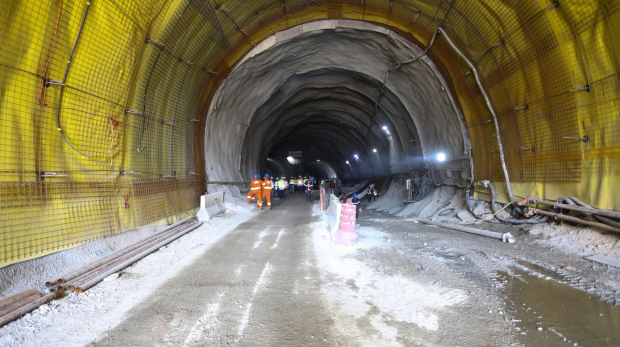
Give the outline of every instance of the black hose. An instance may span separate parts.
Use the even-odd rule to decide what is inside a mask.
[[[474,212],[474,207],[472,207],[469,188],[465,190],[466,198],[466,204],[471,214],[475,217],[484,221],[492,223],[499,223],[499,221],[492,219],[487,219],[480,215]]]
[[[489,183],[487,186],[491,191],[491,195],[492,199],[491,203],[491,207],[495,217],[502,222],[512,224],[518,225],[523,224],[538,224],[543,223],[548,221],[548,217],[544,216],[536,216],[532,218],[528,219],[513,219],[515,218],[508,219],[502,218],[499,214],[497,209],[495,205],[496,201],[495,200],[495,194],[493,186]]]

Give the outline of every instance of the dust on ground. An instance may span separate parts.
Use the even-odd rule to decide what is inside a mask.
[[[412,222],[384,214],[365,211],[358,221],[359,242],[353,247],[332,244],[326,217],[319,212],[318,205],[306,206],[305,197],[296,195],[274,203],[274,211],[255,211],[250,214],[232,214],[213,220],[211,224],[185,237],[123,271],[117,280],[105,282],[79,296],[73,294],[44,306],[23,318],[0,329],[0,344],[20,346],[63,344],[68,346],[97,345],[268,346],[272,345],[301,346],[591,346],[617,345],[614,325],[618,318],[620,271],[581,258],[582,253],[591,251],[580,246],[580,237],[574,237],[568,242],[553,243],[555,230],[548,229],[481,224],[476,227],[511,233],[519,239],[515,244]],[[570,315],[572,320],[563,317],[563,312],[582,312]],[[563,310],[563,305],[571,305],[571,310]]]

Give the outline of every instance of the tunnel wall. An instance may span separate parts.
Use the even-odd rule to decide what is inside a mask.
[[[441,25],[478,70],[497,115],[513,189],[517,195],[537,194],[548,199],[571,194],[597,207],[620,210],[620,200],[613,194],[620,185],[620,138],[618,69],[620,5],[615,1],[561,0],[558,8],[544,0],[424,1],[225,1],[218,3],[197,0],[37,1],[4,0],[0,6],[0,266],[46,254],[126,230],[192,214],[205,187],[204,132],[208,107],[215,91],[244,54],[275,33],[304,23],[329,19],[363,20],[387,27],[423,48]],[[428,55],[444,77],[465,117],[472,144],[476,179],[491,179],[502,192],[503,177],[490,114],[467,66],[440,35]],[[587,136],[588,142],[572,139]]]

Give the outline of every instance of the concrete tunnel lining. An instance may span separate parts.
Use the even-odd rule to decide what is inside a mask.
[[[209,165],[206,169],[209,180],[218,181],[244,180],[246,176],[259,171],[274,145],[295,127],[296,117],[305,113],[307,117],[317,117],[319,112],[340,120],[347,119],[350,126],[369,127],[384,147],[390,147],[390,172],[379,170],[375,173],[408,173],[415,158],[421,156],[409,143],[418,140],[423,159],[430,160],[439,151],[445,152],[450,160],[469,160],[470,146],[468,135],[463,130],[461,117],[446,86],[429,59],[422,59],[417,63],[404,66],[391,75],[385,89],[385,96],[378,106],[378,115],[388,123],[396,144],[390,146],[379,122],[373,122],[374,101],[378,100],[381,86],[386,72],[399,62],[421,55],[422,50],[405,43],[383,28],[363,22],[363,30],[331,26],[336,22],[341,26],[344,21],[320,21],[291,31],[297,35],[277,35],[248,54],[223,82],[212,101],[205,133],[205,158]],[[321,109],[317,100],[330,94],[327,81],[335,82],[341,89],[330,107]],[[381,164],[369,158],[373,147],[357,148],[361,158],[370,165],[380,168]],[[362,79],[371,82],[340,87],[347,78]],[[360,138],[368,135],[361,131],[346,132],[343,126],[343,134]],[[439,177],[441,183],[454,184],[455,178]],[[403,158],[408,165],[395,165],[396,158]],[[275,125],[275,116],[284,115],[283,121]],[[457,178],[462,184],[470,173],[467,169],[467,174]],[[304,77],[308,78],[309,85],[304,86]],[[322,86],[322,92],[312,89]],[[278,36],[282,41],[274,42]]]

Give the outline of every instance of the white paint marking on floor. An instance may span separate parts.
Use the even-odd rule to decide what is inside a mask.
[[[263,238],[269,233],[267,232],[269,231],[265,230],[258,234],[259,238],[254,244],[253,249],[255,249],[259,247],[262,242]]]
[[[260,288],[266,284],[268,280],[268,274],[271,273],[272,265],[268,262],[267,262],[261,274],[254,287],[252,292],[252,296],[249,303],[247,304],[246,309],[242,318],[241,319],[241,323],[238,329],[238,335],[242,336],[244,331],[248,324],[251,313],[252,303],[254,299]]]
[[[281,229],[278,234],[277,238],[275,242],[271,247],[271,249],[274,249],[278,247],[278,243],[280,239],[285,232],[284,229]]]
[[[203,337],[203,332],[211,329],[217,322],[217,317],[219,313],[220,307],[220,300],[224,295],[220,293],[218,301],[211,303],[209,303],[206,307],[205,313],[198,320],[191,329],[189,333],[184,342],[184,346],[187,346],[202,339]]]

